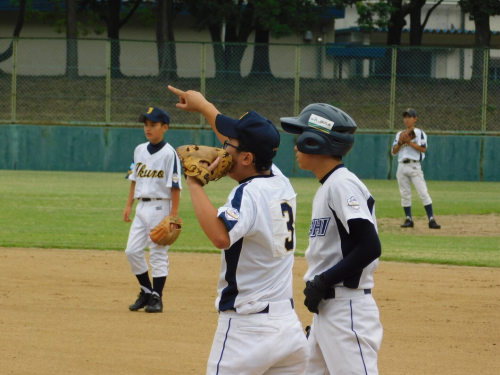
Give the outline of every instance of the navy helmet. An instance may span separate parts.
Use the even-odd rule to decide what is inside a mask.
[[[306,154],[321,155],[346,156],[354,143],[354,133],[356,132],[357,126],[353,119],[345,112],[329,104],[316,103],[306,106],[298,117],[285,117],[281,118],[281,125],[284,131],[293,134],[300,134],[297,143],[297,149],[301,152]]]

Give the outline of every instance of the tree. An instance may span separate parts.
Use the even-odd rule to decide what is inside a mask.
[[[24,24],[26,5],[26,0],[20,0],[19,3],[19,11],[15,29],[14,28],[13,38],[18,38],[22,29]],[[0,62],[4,61],[8,59],[12,56],[13,52],[13,42],[11,42],[8,48],[4,52],[0,54]]]
[[[158,55],[159,73],[159,79],[164,80],[176,78],[177,76],[176,50],[173,25],[173,21],[175,17],[175,13],[174,0],[157,0],[155,10],[156,32],[157,51]]]
[[[312,24],[317,16],[315,12],[319,3],[312,0],[250,0],[246,1],[240,0],[186,0],[190,12],[195,18],[196,26],[199,30],[208,29],[214,44],[214,52],[216,67],[216,76],[223,72],[225,76],[229,74],[240,74],[240,64],[247,46],[248,39],[251,33],[255,30],[255,40],[254,57],[252,67],[252,74],[270,74],[269,61],[269,42],[270,36],[279,38],[290,35],[294,32],[300,33],[306,30],[308,25]],[[225,27],[225,36],[223,44],[221,37],[223,24]]]
[[[483,57],[482,48],[489,47],[491,40],[490,16],[500,15],[500,1],[496,0],[459,0],[459,5],[464,13],[469,13],[472,18],[473,18],[475,26],[475,46],[479,48],[474,50],[473,56],[472,77],[480,78],[483,65],[484,64]]]
[[[432,12],[444,1],[440,0],[433,5],[428,11],[425,18],[423,23],[421,23],[421,18],[422,8],[425,4],[427,0],[412,0],[410,3],[410,45],[421,45],[422,41],[423,32]]]
[[[119,31],[131,18],[137,10],[143,0],[134,0],[126,3],[123,7],[125,10],[125,15],[122,19],[121,15],[123,0],[84,0],[82,7],[83,9],[88,8],[89,10],[98,14],[100,19],[106,23],[107,29],[107,35],[111,42],[111,76],[114,78],[120,78],[124,77],[120,69],[120,53],[121,51],[119,37]]]
[[[260,76],[267,75],[271,75],[269,59],[269,40],[271,36],[277,39],[291,35],[294,33],[302,34],[309,29],[310,25],[317,21],[319,15],[323,7],[310,0],[262,0],[258,1],[254,1],[255,11],[254,17],[255,41],[254,54],[252,66],[250,74]]]
[[[78,77],[78,43],[77,36],[78,38],[77,17],[77,0],[65,0],[66,2],[66,62],[66,74],[70,79],[74,79]]]
[[[252,1],[246,3],[242,0],[186,0],[189,10],[195,19],[196,28],[199,30],[208,29],[214,43],[214,56],[216,67],[216,77],[223,75],[225,77],[232,74],[240,74],[240,68],[241,60],[245,51],[248,38],[253,30],[254,12],[254,5]],[[223,23],[225,26],[225,39],[223,44],[221,39]]]

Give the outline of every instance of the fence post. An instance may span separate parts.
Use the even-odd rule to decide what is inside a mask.
[[[298,44],[296,47],[296,66],[295,79],[294,100],[294,116],[298,116],[299,114],[299,110],[300,90],[299,92],[300,86],[300,47]]]
[[[392,50],[392,54],[391,73],[391,77],[390,100],[390,110],[389,129],[392,130],[394,129],[394,125],[395,103],[395,90],[396,86],[397,60],[397,47],[393,45]]]
[[[18,40],[19,39],[15,38],[12,43],[13,43],[13,63],[12,72],[11,95],[11,122],[14,123],[16,122],[16,114],[17,92],[17,54]]]
[[[202,45],[201,52],[201,74],[200,91],[203,96],[205,96],[206,92],[206,46],[204,42],[202,42],[201,47]],[[200,124],[201,128],[204,128],[204,117],[201,113],[200,116]]]
[[[486,132],[487,109],[487,105],[488,83],[489,60],[489,48],[485,48],[484,53],[483,76],[483,84],[482,107],[482,115],[481,128],[482,132]]]
[[[110,108],[111,104],[111,40],[109,39],[107,40],[106,57],[106,88],[105,111],[105,120],[106,124],[110,124],[111,120],[111,112]]]

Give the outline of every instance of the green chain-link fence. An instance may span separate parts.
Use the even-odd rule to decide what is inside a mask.
[[[362,132],[391,132],[402,127],[401,114],[406,107],[417,109],[421,125],[428,133],[500,134],[500,124],[496,119],[500,114],[500,49],[362,46],[332,44],[322,45],[273,45],[195,43],[181,42],[159,46],[153,41],[119,41],[80,39],[76,41],[61,39],[4,39],[0,42],[0,79],[0,123],[113,125],[122,126],[138,126],[137,116],[149,106],[162,106],[172,113],[172,124],[195,128],[207,126],[199,115],[174,110],[176,97],[168,91],[167,85],[200,91],[226,115],[238,117],[250,109],[258,111],[279,125],[279,117],[297,115],[308,103],[323,102],[340,107],[354,118]]]

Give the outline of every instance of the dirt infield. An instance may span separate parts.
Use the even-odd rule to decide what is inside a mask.
[[[220,261],[220,255],[171,253],[170,258],[170,271],[165,290],[163,314],[128,311],[127,306],[134,301],[139,289],[122,252],[105,251],[20,249],[0,249],[0,335],[1,339],[0,374],[204,374],[213,336],[217,322],[217,313],[214,304]],[[381,311],[384,335],[379,361],[380,374],[497,374],[500,367],[500,269],[406,264],[382,262],[375,275],[376,288],[372,291]],[[302,304],[302,277],[306,269],[305,259],[297,257],[294,270],[296,309],[305,327],[312,318]]]

